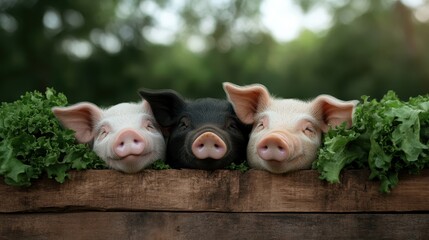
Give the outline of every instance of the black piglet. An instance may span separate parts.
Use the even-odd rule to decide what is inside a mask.
[[[234,162],[238,164],[244,161],[246,157],[246,148],[250,130],[250,126],[243,124],[237,117],[231,104],[226,100],[210,98],[204,98],[193,100],[184,100],[182,96],[173,90],[158,90],[140,89],[139,94],[149,102],[156,119],[163,129],[167,144],[166,163],[175,168],[186,168],[212,170],[224,168]]]

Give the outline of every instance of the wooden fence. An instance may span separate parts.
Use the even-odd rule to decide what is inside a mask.
[[[282,175],[271,174],[263,171],[251,170],[245,173],[226,170],[210,171],[188,170],[148,170],[132,175],[123,174],[112,170],[91,170],[71,173],[70,179],[63,184],[47,179],[37,181],[29,188],[16,188],[0,182],[0,239],[265,239],[429,239],[429,168],[418,175],[401,174],[399,184],[389,195],[378,192],[379,182],[368,181],[369,172],[361,170],[347,170],[342,175],[341,184],[332,184],[319,180],[317,172],[312,170],[301,171]]]

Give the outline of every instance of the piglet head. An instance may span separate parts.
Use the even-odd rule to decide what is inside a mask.
[[[153,109],[156,118],[160,125],[164,128],[164,132],[167,138],[167,163],[174,168],[189,168],[211,170],[222,168],[234,162],[244,161],[245,156],[246,146],[248,139],[249,127],[240,122],[235,113],[231,104],[226,100],[207,98],[203,98],[190,101],[184,100],[181,95],[172,90],[158,90],[140,89],[141,96],[149,102]]]
[[[91,103],[83,102],[67,107],[56,107],[52,109],[53,113],[57,117],[64,127],[74,130],[76,139],[81,143],[88,143],[92,145],[94,152],[110,166],[114,169],[128,173],[134,173],[139,171],[146,167],[158,159],[164,159],[165,145],[163,137],[158,127],[150,107],[146,100],[139,103],[124,103],[118,104],[106,109],[102,109]]]
[[[318,149],[321,143],[321,137],[322,133],[327,132],[329,128],[337,126],[345,122],[350,127],[352,123],[352,115],[357,101],[342,101],[328,95],[321,95],[310,101],[304,101],[293,99],[278,99],[271,96],[266,88],[259,84],[244,86],[238,86],[231,83],[224,83],[223,86],[229,100],[233,105],[239,119],[246,124],[254,124],[250,137],[247,149],[247,156],[250,166],[254,168],[266,170],[275,173],[283,173],[301,169],[308,169],[316,158]]]

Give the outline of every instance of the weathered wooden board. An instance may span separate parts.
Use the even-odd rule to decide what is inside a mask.
[[[190,211],[221,212],[380,212],[396,212],[429,211],[429,170],[425,170],[419,175],[411,175],[405,174],[400,177],[400,184],[389,194],[381,194],[378,190],[379,182],[368,181],[368,172],[359,170],[353,171],[345,171],[342,177],[342,184],[329,184],[318,179],[318,173],[312,170],[296,172],[284,175],[277,175],[262,171],[252,170],[245,173],[225,170],[216,171],[178,170],[146,170],[138,174],[129,175],[110,170],[89,170],[91,171],[73,172],[70,179],[65,184],[60,184],[48,179],[39,181],[29,188],[21,189],[0,183],[0,213],[6,213],[28,211],[38,212],[87,210],[96,211]]]
[[[207,240],[214,239],[367,239],[429,239],[429,214],[322,214],[300,213],[279,214],[249,213],[179,212],[83,212],[80,213],[38,213],[16,214],[0,214],[0,239],[94,239],[203,239]]]

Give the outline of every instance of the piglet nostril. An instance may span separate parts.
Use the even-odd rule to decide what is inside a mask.
[[[227,149],[225,142],[217,135],[215,133],[209,132],[205,132],[196,138],[192,145],[192,152],[196,158],[201,159],[205,159],[209,158],[214,159],[220,159],[226,155]]]
[[[277,134],[271,134],[262,139],[257,148],[257,153],[261,159],[269,161],[272,160],[278,161],[282,161],[288,158],[287,145],[287,144],[283,138]]]
[[[133,130],[127,129],[128,130],[124,130],[118,134],[118,136],[115,141],[113,148],[113,150],[117,156],[121,158],[130,155],[138,155],[142,154],[145,148],[144,138],[137,132]]]

